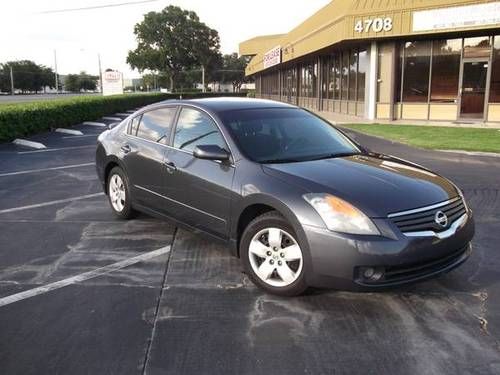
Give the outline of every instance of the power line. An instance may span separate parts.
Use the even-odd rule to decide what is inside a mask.
[[[138,0],[140,1],[123,2],[125,3],[108,4],[102,5],[77,8],[72,8],[52,10],[37,12],[34,14],[51,14],[71,12],[100,9],[107,8],[119,7],[124,6],[140,4],[157,2],[161,0]]]

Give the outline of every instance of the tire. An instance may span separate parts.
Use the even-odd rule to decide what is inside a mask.
[[[282,215],[275,211],[271,211],[256,218],[248,224],[243,233],[240,243],[240,257],[247,274],[254,284],[269,293],[282,296],[295,296],[303,294],[307,288],[305,280],[304,254],[303,249],[298,242],[296,234],[291,226]]]
[[[138,213],[131,207],[131,197],[128,179],[123,170],[119,167],[115,167],[109,172],[107,183],[107,194],[111,208],[116,216],[121,219],[126,220],[134,218]]]

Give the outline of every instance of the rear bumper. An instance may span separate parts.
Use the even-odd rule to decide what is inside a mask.
[[[453,235],[447,238],[429,237],[406,237],[394,227],[394,238],[378,236],[356,236],[334,233],[321,228],[303,226],[310,255],[306,276],[306,281],[310,286],[321,287],[330,287],[348,290],[374,290],[407,284],[432,278],[450,271],[466,261],[472,251],[471,242],[475,229],[472,214],[469,212],[469,218]],[[381,271],[384,275],[380,279],[372,280],[366,277],[364,271],[368,268]]]

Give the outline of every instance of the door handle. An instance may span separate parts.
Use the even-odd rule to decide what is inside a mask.
[[[130,152],[131,150],[131,149],[130,145],[126,144],[126,145],[121,146],[121,150],[126,154]]]
[[[171,173],[177,170],[177,168],[175,164],[175,163],[169,161],[165,161],[164,164],[165,166],[169,171]]]

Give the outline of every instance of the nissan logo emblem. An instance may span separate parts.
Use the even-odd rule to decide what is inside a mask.
[[[448,219],[447,215],[443,212],[442,211],[438,211],[435,215],[434,220],[438,225],[444,228],[445,227],[448,225]]]

